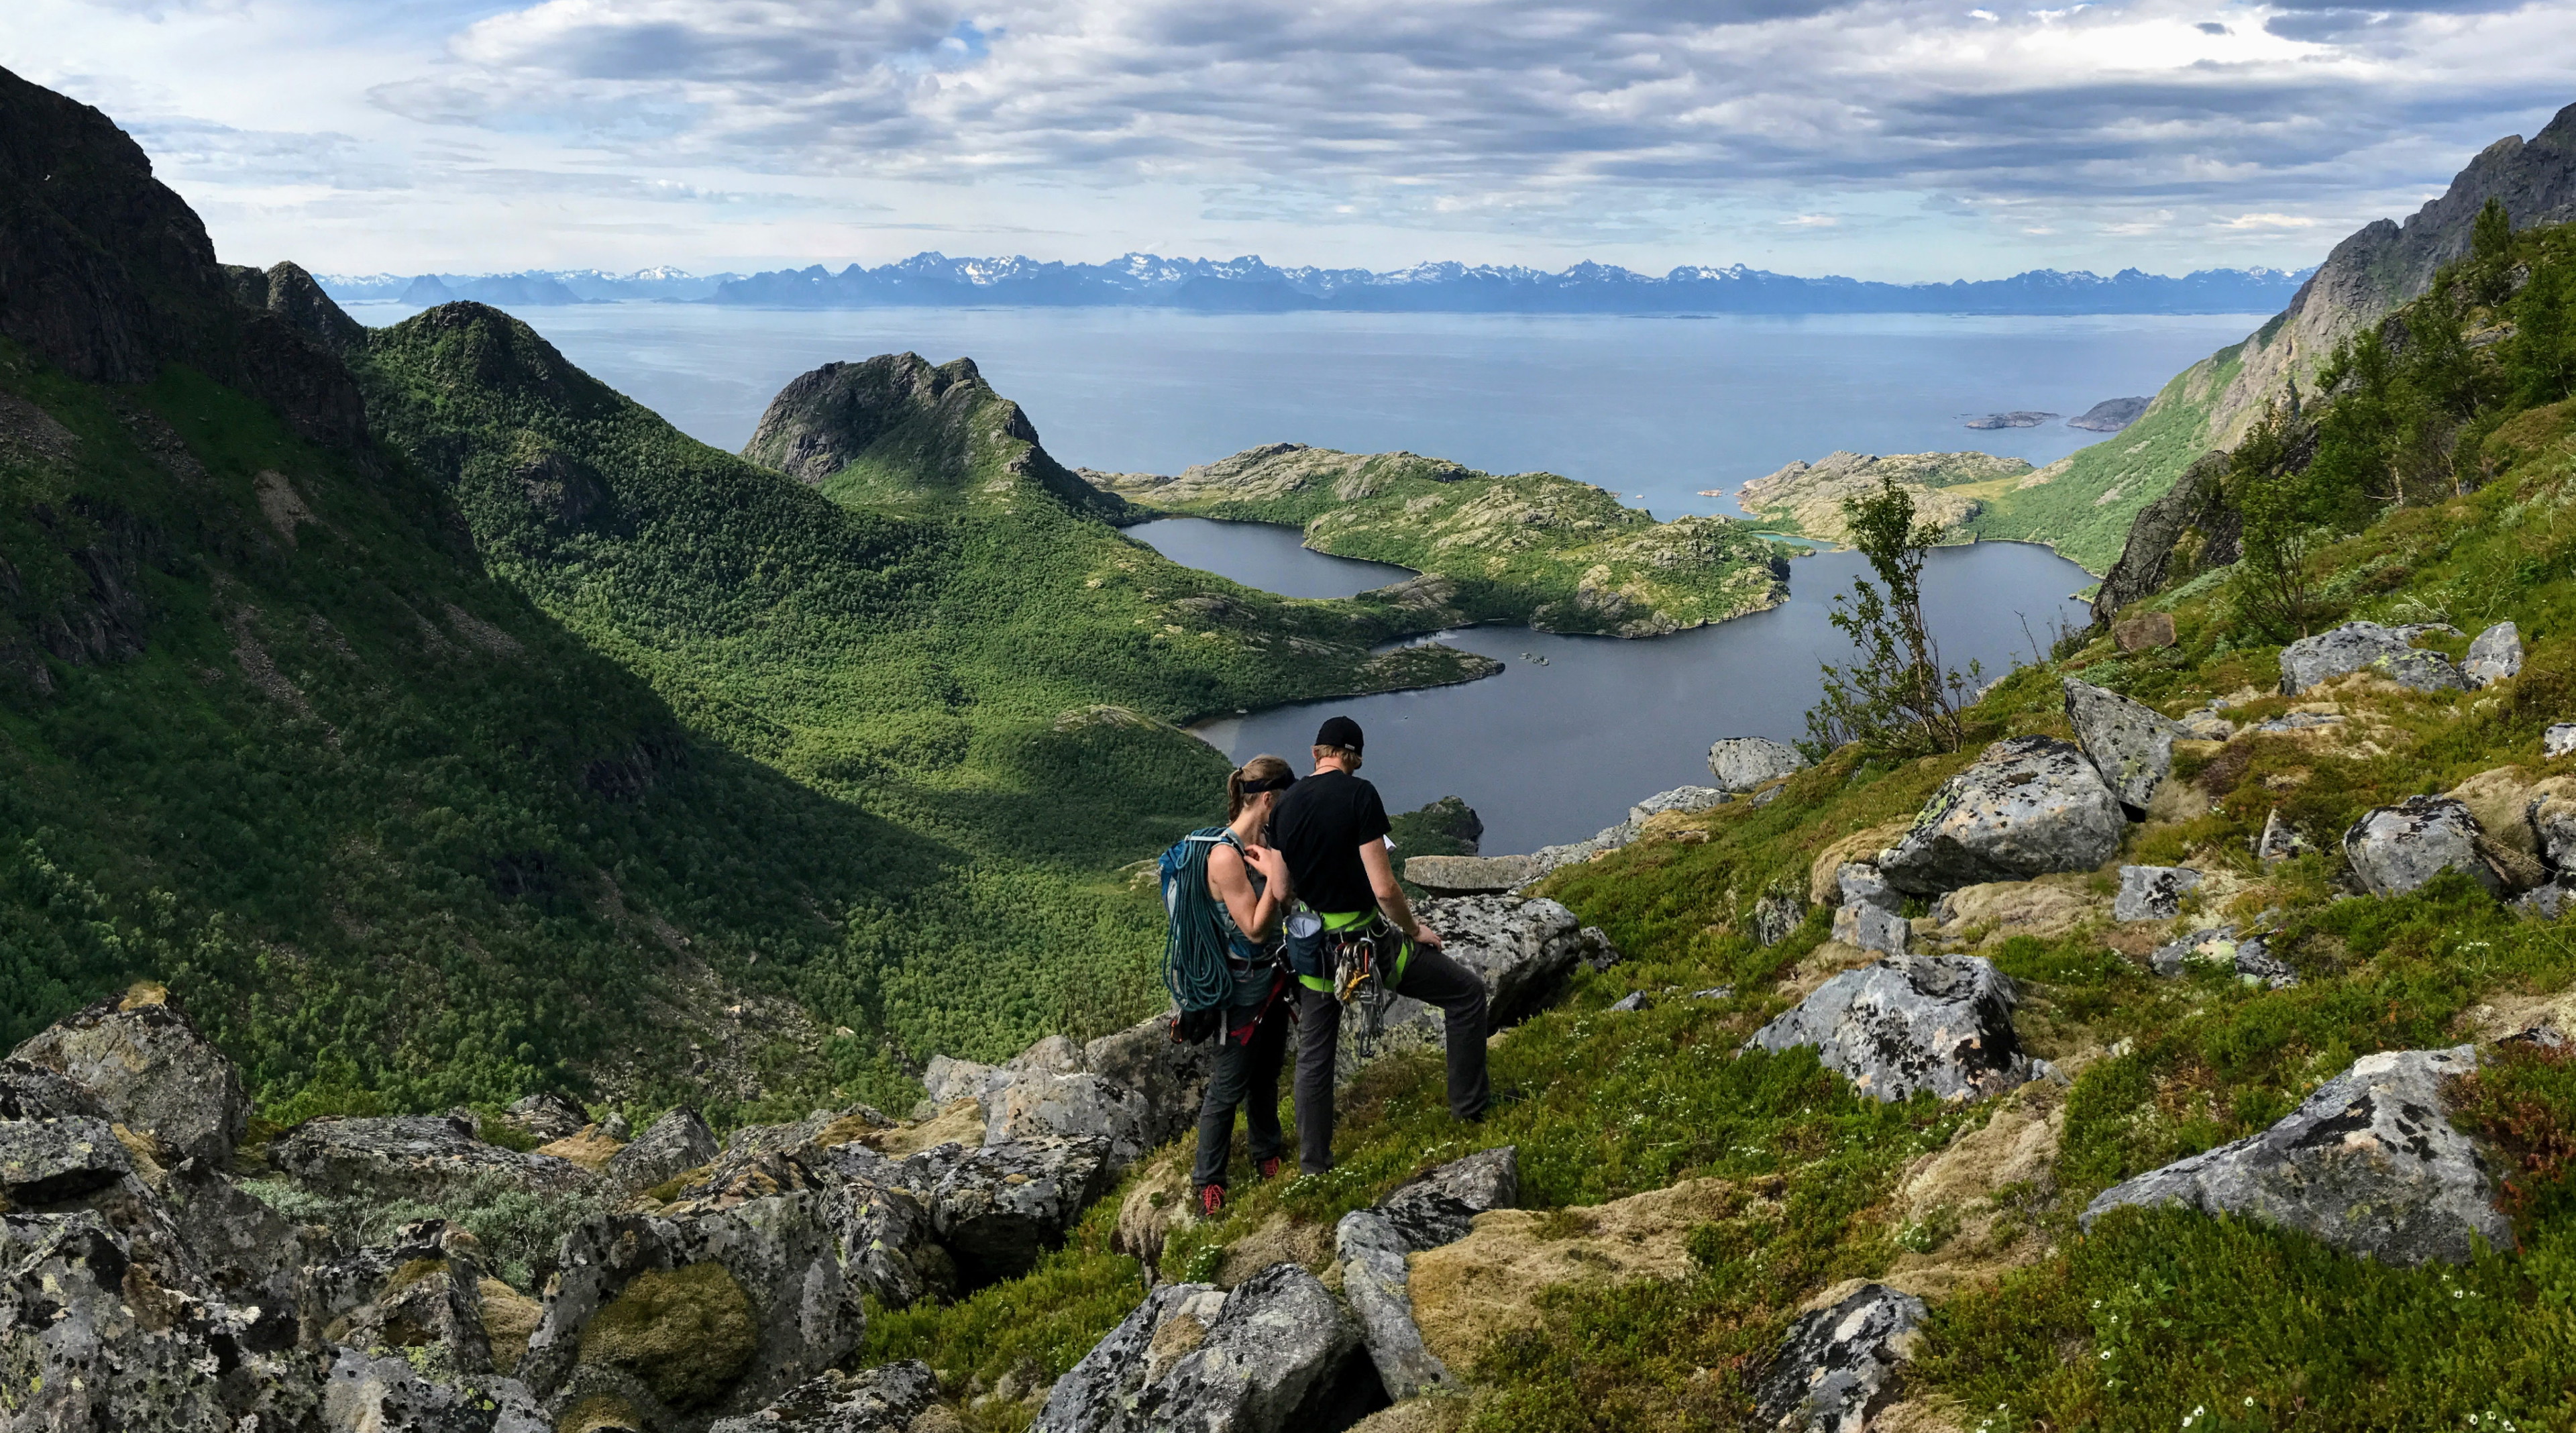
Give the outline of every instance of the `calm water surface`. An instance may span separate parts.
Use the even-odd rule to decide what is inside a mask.
[[[1315,599],[1347,597],[1416,576],[1412,570],[1394,565],[1340,557],[1305,549],[1299,529],[1268,524],[1224,522],[1195,518],[1161,519],[1126,529],[1126,534],[1184,565],[1218,573],[1244,585],[1290,597]]]

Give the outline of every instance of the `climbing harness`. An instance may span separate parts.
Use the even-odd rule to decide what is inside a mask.
[[[1334,930],[1328,917],[1326,937],[1334,952],[1330,990],[1337,1000],[1355,1014],[1354,1045],[1360,1060],[1373,1058],[1376,1043],[1411,953],[1411,944],[1398,935],[1383,918],[1370,911],[1364,919]]]

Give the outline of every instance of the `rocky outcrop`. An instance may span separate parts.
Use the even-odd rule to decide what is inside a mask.
[[[1434,895],[1445,896],[1503,893],[1517,888],[1543,874],[1533,857],[1522,855],[1482,856],[1433,855],[1408,857],[1403,868],[1404,879]]]
[[[2162,590],[2171,574],[2174,549],[2186,530],[2198,530],[2207,540],[2200,557],[2205,566],[2221,566],[2236,560],[2243,520],[2226,502],[2222,486],[2231,462],[2225,452],[2208,452],[2191,462],[2164,493],[2149,502],[2132,522],[2121,553],[2100,584],[2090,607],[2095,629],[2107,629],[2122,610]]]
[[[1205,1284],[1164,1284],[1054,1385],[1030,1433],[1144,1433],[1148,1430],[1187,1429],[1215,1433],[1336,1433],[1386,1401],[1374,1367],[1363,1354],[1357,1325],[1315,1278],[1293,1263],[1267,1267],[1226,1293]]]
[[[2246,1214],[2307,1232],[2344,1251],[2400,1266],[2466,1262],[2479,1242],[2504,1250],[2515,1244],[2511,1224],[2497,1208],[2487,1155],[2475,1138],[2452,1125],[2444,1081],[2477,1068],[2473,1046],[2387,1053],[2365,1056],[2308,1097],[2290,1116],[2258,1134],[2144,1174],[2103,1192],[2082,1213],[2085,1227],[2117,1207],[2178,1205],[2211,1213]]]
[[[1804,769],[1806,763],[1793,747],[1760,737],[1732,737],[1712,743],[1707,762],[1720,792],[1741,793]]]
[[[708,1433],[905,1433],[936,1400],[939,1382],[931,1368],[918,1361],[907,1361],[851,1372],[830,1371],[789,1391],[775,1402],[752,1414],[717,1420]]]
[[[2489,626],[2473,640],[2460,666],[2460,670],[2472,688],[2484,688],[2519,675],[2525,654],[2516,623],[2506,621]]]
[[[1834,912],[1833,938],[1863,950],[1892,955],[1904,955],[1910,947],[1911,923],[1901,912],[1905,896],[1889,885],[1873,864],[1845,863],[1836,875],[1841,901]]]
[[[2066,426],[2082,430],[2107,434],[2121,431],[2136,421],[2153,401],[2152,397],[2127,397],[2104,400],[2078,416],[2067,420]]]
[[[2117,851],[2125,826],[2117,798],[2079,747],[2051,738],[2025,735],[1993,743],[1973,766],[1948,780],[1921,811],[1909,832],[1875,862],[1887,882],[1900,890],[1929,896],[1979,882],[2023,880],[2054,872],[2096,868]]]
[[[70,1118],[18,1119],[0,1122],[0,1195],[13,1207],[35,1207],[66,1202],[115,1183],[132,1172],[132,1163],[110,1124],[102,1119],[75,1116]]]
[[[1445,953],[1480,976],[1487,986],[1487,1028],[1499,1030],[1533,1015],[1561,992],[1577,964],[1589,960],[1605,965],[1618,957],[1598,928],[1583,927],[1570,911],[1553,900],[1500,895],[1423,900],[1416,913],[1441,934]],[[1374,1060],[1401,1050],[1440,1046],[1444,1021],[1439,1009],[1402,996],[1388,1006],[1381,1030],[1365,1060],[1358,1047],[1359,1020],[1345,1017],[1337,1068],[1345,1078]]]
[[[1669,813],[1690,814],[1710,809],[1731,799],[1729,792],[1717,788],[1700,786],[1684,786],[1655,794],[1632,806],[1627,813],[1627,822],[1641,827],[1655,816]]]
[[[2042,1067],[2021,1052],[2010,1014],[2019,997],[2011,982],[1981,957],[1909,956],[1882,961],[1833,977],[1795,1008],[1762,1027],[1744,1047],[1778,1051],[1800,1046],[1814,1047],[1822,1064],[1848,1077],[1856,1088],[1880,1100],[1900,1101],[1923,1089],[1949,1100],[1994,1093],[2023,1083]]]
[[[1750,932],[1758,945],[1768,948],[1788,938],[1803,923],[1806,913],[1805,905],[1793,891],[1770,891],[1756,900],[1749,919]]]
[[[1793,1326],[1754,1390],[1761,1426],[1804,1433],[1862,1433],[1879,1411],[1895,1400],[1897,1368],[1908,1358],[1914,1331],[1929,1315],[1924,1301],[1881,1284],[1866,1284],[1836,1304],[1805,1314]]]
[[[2493,890],[2503,884],[2480,851],[2481,829],[2465,804],[2450,797],[2415,796],[2398,805],[2373,808],[2346,831],[2341,844],[2355,875],[2371,894],[2383,896],[2402,894],[2419,888],[2444,871],[2465,871]]]
[[[400,1353],[374,1355],[343,1347],[332,1361],[325,1379],[321,1426],[333,1433],[510,1433],[549,1433],[553,1425],[522,1383],[506,1378],[460,1378],[450,1382],[431,1381]]]
[[[934,1230],[972,1280],[980,1282],[1024,1274],[1045,1250],[1059,1243],[1079,1212],[1105,1189],[1110,1153],[1107,1141],[1093,1138],[1023,1138],[958,1153],[929,1192]]]
[[[2417,628],[2393,628],[2362,620],[2290,644],[2278,654],[2282,694],[2295,696],[2321,683],[2365,670],[2403,687],[2421,691],[2464,690],[2469,686],[2459,669],[2438,653],[2418,650],[2411,644]]]
[[[1335,1247],[1343,1294],[1357,1322],[1361,1340],[1389,1398],[1399,1402],[1453,1381],[1445,1365],[1429,1351],[1411,1313],[1406,1239],[1385,1216],[1373,1211],[1354,1211],[1345,1215],[1335,1229]]]
[[[150,1136],[173,1161],[195,1158],[216,1166],[228,1161],[246,1129],[251,1107],[237,1072],[157,985],[141,984],[121,996],[101,1000],[23,1042],[11,1058],[50,1069],[92,1093],[109,1118]]]
[[[2194,966],[2227,970],[2246,982],[2281,990],[2300,984],[2294,969],[2269,951],[2269,938],[2261,934],[2240,935],[2234,924],[2223,924],[2184,934],[2148,953],[2149,968],[2159,977],[2178,977]]]
[[[989,1099],[985,1142],[991,1147],[1023,1139],[1071,1138],[1097,1140],[1104,1146],[1106,1161],[1101,1178],[1113,1181],[1151,1148],[1146,1134],[1155,1114],[1142,1095],[1125,1084],[1092,1074],[1024,1073]]]
[[[612,1183],[629,1190],[647,1190],[712,1161],[724,1150],[695,1109],[683,1107],[667,1112],[635,1139],[618,1149],[607,1161],[604,1172]]]
[[[2200,872],[2187,868],[2127,865],[2120,868],[2120,887],[2113,906],[2113,918],[2122,923],[2172,918],[2178,915],[2183,897],[2201,884]]]
[[[2070,677],[2061,679],[2065,712],[2079,745],[2129,815],[2142,816],[2171,767],[2173,742],[2186,734],[2181,726],[2147,707],[2115,692]]]
[[[533,1191],[578,1189],[595,1177],[571,1161],[539,1154],[522,1154],[480,1141],[471,1120],[452,1116],[399,1116],[391,1117],[329,1117],[309,1121],[274,1138],[269,1145],[269,1161],[299,1185],[324,1194],[433,1199],[485,1180]]]

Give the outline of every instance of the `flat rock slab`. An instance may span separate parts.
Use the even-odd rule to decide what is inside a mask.
[[[1732,799],[1730,793],[1719,788],[1702,786],[1685,786],[1656,794],[1632,806],[1627,815],[1628,822],[1641,825],[1657,815],[1675,812],[1689,814],[1711,809]]]
[[[2478,849],[2480,827],[2466,805],[2451,797],[2417,796],[2397,805],[2372,808],[2347,830],[2341,844],[2355,874],[2372,894],[2382,896],[2402,894],[2420,888],[2442,872],[2455,870],[2470,874],[2493,891],[2502,884]]]
[[[1506,892],[1532,880],[1542,873],[1535,858],[1525,855],[1494,856],[1417,856],[1406,859],[1403,874],[1406,880],[1439,896]]]
[[[2079,746],[2124,807],[2142,813],[2171,769],[2173,741],[2188,734],[2181,725],[2124,695],[2068,677],[2062,680],[2063,706]]]
[[[2178,915],[2183,896],[2198,887],[2201,881],[2200,872],[2189,868],[2127,865],[2120,868],[2120,887],[2114,903],[2113,914],[2115,921],[2130,922],[2172,918]]]
[[[2305,1231],[2346,1252],[2401,1266],[2468,1261],[2478,1240],[2503,1250],[2515,1245],[2510,1221],[2496,1208],[2488,1158],[2479,1141],[2453,1126],[2442,1083],[2477,1068],[2473,1045],[2443,1050],[2385,1052],[2364,1057],[2311,1095],[2289,1116],[2263,1132],[2131,1179],[2097,1196],[2082,1214],[2085,1227],[2116,1207],[2180,1205],[2208,1212],[2246,1214]]]
[[[1903,1100],[1922,1089],[1949,1100],[1997,1092],[2022,1084],[2041,1067],[2020,1051],[2010,1017],[2017,995],[2011,982],[1983,958],[1911,956],[1890,959],[1834,976],[1799,1005],[1756,1032],[1745,1047],[1778,1051],[1800,1046],[1815,1046],[1822,1064],[1845,1075],[1860,1091],[1882,1100]]]
[[[1897,1367],[1905,1361],[1914,1330],[1929,1316],[1926,1304],[1915,1297],[1876,1283],[1865,1285],[1838,1303],[1802,1316],[1792,1327],[1756,1389],[1757,1415],[1762,1427],[1812,1433],[1861,1433],[1879,1411],[1895,1400]]]
[[[1347,1213],[1335,1229],[1336,1256],[1342,1276],[1342,1292],[1357,1320],[1364,1345],[1389,1398],[1399,1402],[1453,1381],[1445,1365],[1427,1349],[1411,1311],[1406,1239],[1383,1215],[1370,1210]]]
[[[2048,873],[2094,869],[2116,853],[2126,827],[2119,801],[2082,750],[2072,744],[2038,735],[1996,741],[1972,767],[1947,780],[1920,812],[1910,830],[1875,862],[1889,884],[1913,894],[1934,895],[1975,883],[2026,880]]]
[[[716,1420],[707,1433],[906,1433],[915,1419],[937,1402],[938,1382],[935,1373],[920,1361],[906,1361],[847,1373],[832,1371],[800,1385],[756,1413]]]
[[[399,1116],[391,1117],[327,1117],[309,1121],[276,1137],[269,1145],[269,1161],[300,1185],[322,1192],[340,1194],[370,1193],[386,1197],[432,1196],[460,1184],[490,1179],[532,1190],[571,1190],[590,1183],[596,1176],[567,1160],[539,1154],[523,1154],[481,1141],[466,1120],[449,1116]]]
[[[2414,690],[2466,690],[2468,684],[2459,669],[2438,653],[2418,651],[2412,645],[2413,636],[2427,628],[2389,627],[2373,622],[2355,622],[2292,643],[2280,652],[2281,692],[2293,696],[2324,682],[2359,671],[2369,671]]]
[[[1712,744],[1707,761],[1719,790],[1731,793],[1748,792],[1764,784],[1804,769],[1806,763],[1793,747],[1760,737],[1724,738]]]
[[[1403,1241],[1408,1252],[1443,1246],[1467,1235],[1477,1214],[1516,1206],[1519,1190],[1516,1146],[1500,1146],[1454,1161],[1404,1184],[1379,1201],[1376,1210]]]

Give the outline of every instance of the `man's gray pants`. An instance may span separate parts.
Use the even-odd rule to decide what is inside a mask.
[[[1449,1104],[1454,1118],[1474,1121],[1482,1117],[1491,1099],[1486,1064],[1487,991],[1481,976],[1436,949],[1416,946],[1395,989],[1397,993],[1443,1010]],[[1333,1168],[1331,1147],[1335,1121],[1334,1092],[1342,1004],[1331,993],[1312,990],[1301,983],[1295,988],[1298,1004],[1298,1055],[1293,1086],[1302,1173],[1321,1174]]]

